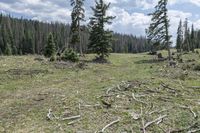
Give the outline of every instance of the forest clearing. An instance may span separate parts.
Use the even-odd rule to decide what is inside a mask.
[[[200,0],[120,0],[17,0],[0,0],[0,133],[200,133],[200,12]]]
[[[200,63],[198,54],[192,53],[184,55],[184,63],[178,64],[175,68],[166,66],[167,62],[156,62],[152,60],[153,56],[147,55],[147,53],[140,54],[112,54],[110,57],[110,64],[101,64],[89,62],[94,55],[86,55],[86,60],[82,61],[82,65],[74,63],[48,62],[44,57],[38,56],[32,56],[0,57],[0,78],[0,110],[0,132],[67,132],[92,133],[101,131],[105,126],[114,121],[119,120],[105,129],[105,132],[135,133],[144,132],[166,132],[170,133],[185,132],[191,133],[198,132],[200,128],[199,120],[200,110],[200,103],[199,99],[200,91],[200,71],[192,69]]]

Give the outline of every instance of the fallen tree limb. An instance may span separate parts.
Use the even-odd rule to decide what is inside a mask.
[[[194,130],[188,131],[188,133],[196,133],[200,132],[200,129],[198,129]]]
[[[52,110],[50,109],[49,108],[47,116],[47,120],[52,120],[52,115],[53,117],[52,113]]]
[[[200,89],[200,86],[192,86],[190,87],[187,88],[196,89]]]
[[[108,88],[106,92],[107,95],[109,95],[110,91],[114,88]]]
[[[190,132],[187,130],[191,130],[189,129],[197,127],[198,123],[196,121],[195,123],[188,127],[181,129],[177,129],[169,131],[168,133],[181,133],[187,131],[188,131],[188,133]],[[195,133],[194,131],[193,133]]]
[[[70,120],[77,119],[81,117],[80,115],[76,115],[78,116],[73,116],[64,118],[62,119],[63,121],[66,120]]]
[[[132,98],[136,101],[143,104],[148,105],[146,102],[139,100],[136,98],[134,93],[132,93]]]
[[[111,126],[119,122],[120,120],[120,118],[118,118],[118,119],[110,123],[103,128],[100,132],[101,133],[105,132],[106,129]]]
[[[184,109],[188,109],[193,115],[195,119],[196,118],[198,117],[191,107],[184,106],[180,105],[179,107]]]
[[[162,115],[164,116],[161,116],[158,118],[152,121],[146,123],[143,128],[143,131],[147,129],[145,128],[149,128],[148,127],[155,123],[160,124],[161,123],[163,119],[167,117],[167,115]]]
[[[170,87],[169,86],[169,85],[164,84],[166,83],[161,83],[161,86],[167,89],[173,93],[176,93],[176,90]]]
[[[73,121],[72,121],[68,123],[68,125],[72,125],[80,121],[80,119],[78,119]]]

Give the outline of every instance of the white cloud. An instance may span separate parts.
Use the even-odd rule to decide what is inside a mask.
[[[149,14],[149,9],[153,9],[156,4],[157,4],[158,0],[105,0],[107,3],[111,1],[111,7],[108,13],[111,15],[116,16],[116,18],[113,23],[113,24],[108,26],[108,28],[112,28],[115,32],[126,33],[137,35],[145,35],[145,28],[147,28],[150,22],[150,17],[145,14]],[[70,19],[71,9],[69,0],[0,0],[0,11],[5,13],[9,13],[13,14],[13,13],[31,18],[43,21],[57,21],[65,23],[70,23]],[[200,28],[200,17],[198,12],[192,14],[192,10],[189,12],[184,11],[180,8],[173,8],[174,5],[181,5],[185,6],[189,3],[195,7],[200,6],[200,0],[169,0],[169,15],[171,27],[169,32],[174,36],[173,41],[176,34],[177,27],[180,19],[184,20],[186,18],[193,18],[193,20],[190,20],[190,24],[194,23],[195,27]],[[94,0],[85,0],[86,12],[86,18],[88,23],[88,19],[92,14],[90,7],[94,5]],[[148,8],[148,13],[147,11]]]

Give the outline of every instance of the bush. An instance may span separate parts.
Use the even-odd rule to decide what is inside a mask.
[[[65,50],[64,54],[62,56],[62,60],[66,61],[70,61],[75,62],[79,61],[79,55],[72,49],[67,49],[69,50]]]

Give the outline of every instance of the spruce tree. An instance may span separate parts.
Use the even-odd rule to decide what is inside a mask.
[[[180,20],[178,28],[177,33],[176,46],[177,52],[182,52],[182,51],[183,47],[182,49],[183,41],[183,34],[182,25],[182,21]]]
[[[158,45],[161,48],[167,48],[168,52],[168,56],[170,61],[171,59],[171,54],[170,49],[171,43],[170,38],[171,40],[171,35],[169,35],[169,23],[168,14],[167,16],[168,11],[167,6],[168,0],[159,0],[158,4],[155,7],[155,11],[148,15],[152,16],[151,21],[151,23],[149,27],[146,32],[147,32],[147,37],[149,41],[150,43],[151,41],[154,45]]]
[[[47,44],[45,48],[45,53],[43,54],[47,57],[51,57],[55,55],[56,51],[56,47],[54,41],[53,34],[51,33],[49,33],[47,41]]]
[[[195,36],[194,25],[192,23],[192,26],[190,38],[190,48],[193,53],[195,49]]]
[[[84,7],[84,0],[71,0],[71,6],[73,6],[73,10],[71,14],[72,23],[71,24],[71,28],[70,35],[71,39],[70,43],[74,46],[71,46],[77,50],[78,50],[78,48],[81,55],[83,54],[83,50],[82,47],[83,47],[81,43],[81,21],[84,21],[85,15],[84,16],[85,11],[83,5]],[[79,44],[79,48],[78,47]]]
[[[90,24],[89,22],[90,32],[90,36],[89,38],[90,42],[88,47],[90,50],[98,55],[98,58],[102,60],[109,56],[109,54],[111,51],[112,31],[106,30],[105,29],[105,24],[109,24],[113,23],[111,21],[116,17],[111,16],[107,16],[107,10],[108,10],[110,6],[110,2],[109,4],[105,4],[103,0],[98,0],[100,1],[96,1],[96,3],[95,7],[92,7],[92,9],[94,13],[93,17],[90,18]]]
[[[183,51],[188,52],[190,51],[190,45],[189,42],[190,44],[189,35],[189,31],[188,24],[188,20],[186,17],[184,24],[184,38],[183,47]]]

